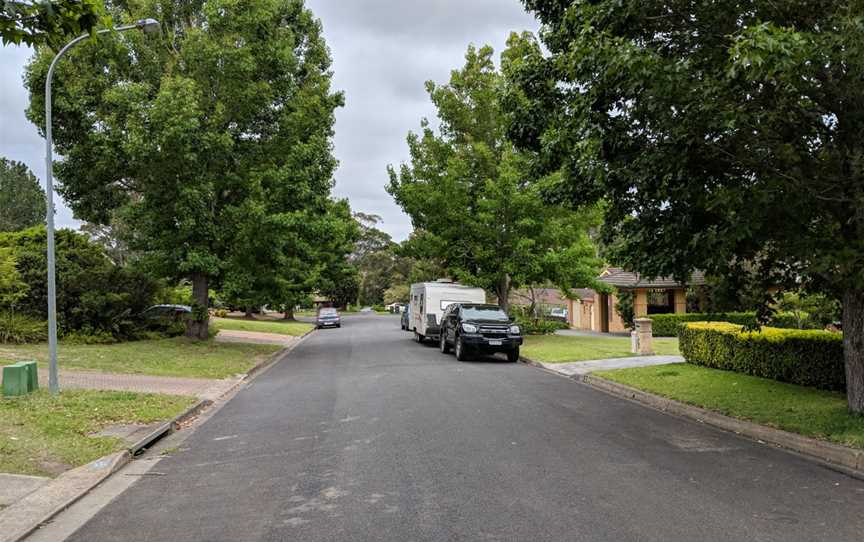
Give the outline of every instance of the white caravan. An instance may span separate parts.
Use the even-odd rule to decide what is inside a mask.
[[[486,292],[481,288],[472,287],[455,283],[447,279],[440,279],[435,282],[411,284],[410,314],[409,330],[413,331],[415,339],[420,342],[427,338],[437,340],[440,332],[441,317],[447,306],[453,303],[486,303]]]

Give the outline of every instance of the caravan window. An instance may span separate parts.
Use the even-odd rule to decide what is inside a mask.
[[[446,310],[448,306],[456,303],[460,303],[461,301],[446,300],[442,300],[440,303],[440,307],[442,310]]]

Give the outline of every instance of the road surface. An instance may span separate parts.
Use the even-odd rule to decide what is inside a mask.
[[[298,346],[289,357],[254,381],[185,441],[184,447],[108,505],[71,538],[76,541],[401,541],[784,541],[864,541],[864,483],[786,452],[606,395],[578,383],[526,365],[491,360],[461,363],[434,348],[415,344],[393,316],[363,315],[345,318],[341,329],[319,331]]]

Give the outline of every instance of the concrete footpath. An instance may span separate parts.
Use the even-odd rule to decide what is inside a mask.
[[[563,375],[569,377],[586,375],[593,372],[600,371],[680,363],[686,362],[682,356],[657,356],[640,356],[576,362],[556,363],[547,363],[535,361],[525,358],[529,363]]]

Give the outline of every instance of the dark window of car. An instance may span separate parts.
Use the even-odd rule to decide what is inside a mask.
[[[462,309],[462,315],[463,319],[470,320],[474,319],[483,320],[490,320],[508,322],[509,319],[506,313],[498,307],[494,306],[487,307],[481,306],[464,306]]]
[[[334,308],[322,308],[319,313],[320,316],[333,316],[337,315],[337,310]]]

